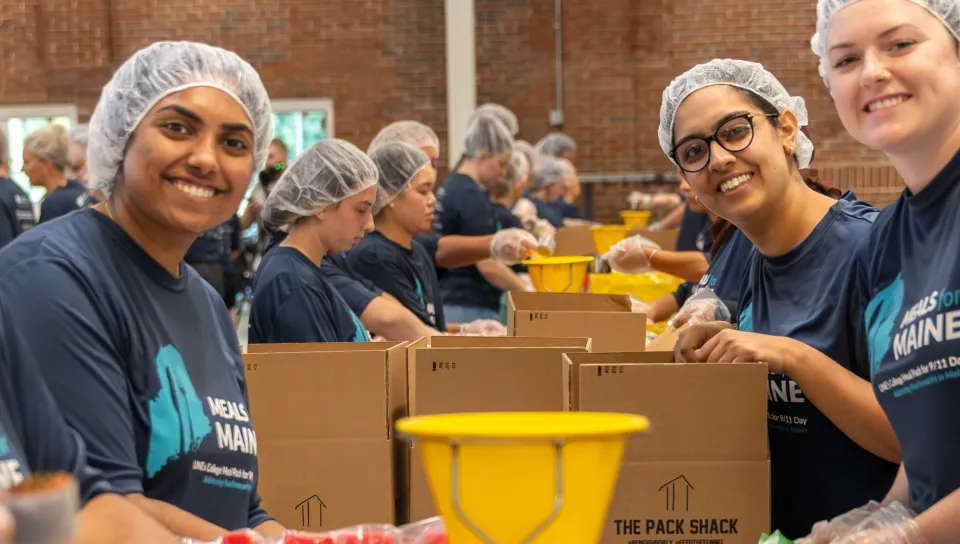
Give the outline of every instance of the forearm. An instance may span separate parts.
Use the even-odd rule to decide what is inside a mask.
[[[916,521],[921,533],[926,540],[926,544],[954,544],[960,541],[960,490],[956,490],[949,495],[918,516]]]
[[[126,496],[130,502],[151,516],[169,531],[174,534],[203,541],[212,541],[224,534],[226,530],[165,502],[151,499],[139,494]]]
[[[861,447],[878,456],[896,463],[900,463],[900,449],[898,440],[869,383],[854,374],[817,350],[797,341],[792,341],[793,351],[786,372],[797,384],[806,398],[846,435]]]
[[[501,291],[525,290],[526,288],[523,282],[515,272],[507,266],[488,259],[477,263],[477,268],[486,281]]]
[[[650,313],[647,318],[654,322],[661,322],[666,320],[678,311],[680,307],[672,293],[662,296],[650,305]]]
[[[895,480],[883,502],[885,505],[896,501],[905,505],[909,504],[909,496],[907,475],[906,474],[904,465],[901,463]]]
[[[177,544],[180,539],[151,516],[121,496],[113,494],[103,494],[88,502],[80,512],[77,519],[77,533],[71,544],[118,544],[130,542],[147,542],[161,544]]]
[[[645,248],[644,250],[650,260],[651,267],[659,271],[670,274],[691,282],[699,282],[710,266],[702,252],[694,251],[677,252],[671,251],[656,251]]]
[[[435,263],[438,268],[455,268],[473,265],[483,260],[490,258],[490,245],[493,239],[493,235],[481,236],[467,236],[451,235],[440,237],[437,243],[437,250],[435,258]]]
[[[687,205],[681,205],[669,212],[669,213],[658,225],[659,230],[666,230],[679,228]]]
[[[269,520],[262,523],[253,529],[259,534],[268,538],[282,538],[284,533],[287,530],[280,523],[274,520]]]
[[[359,317],[361,321],[371,332],[386,339],[394,341],[413,341],[426,336],[432,336],[436,334],[434,330],[427,326],[415,315],[393,299],[388,299],[386,293],[373,299]]]

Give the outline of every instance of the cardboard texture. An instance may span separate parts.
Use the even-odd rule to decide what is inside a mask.
[[[592,339],[592,352],[646,352],[646,314],[632,312],[629,298],[625,295],[510,292],[508,296],[507,328],[509,336],[558,337],[588,337]]]
[[[406,466],[406,448],[392,437],[393,423],[406,412],[406,342],[389,343],[346,343],[251,346],[253,352],[243,355],[249,395],[251,416],[256,427],[259,449],[259,490],[264,507],[287,528],[313,531],[327,530],[362,523],[395,523],[406,506],[397,503],[395,490],[404,488]],[[282,351],[263,352],[272,348]]]
[[[662,352],[607,354],[567,354],[564,359],[569,370],[578,373],[575,407],[584,411],[608,411],[641,414],[651,419],[651,432],[629,440],[611,509],[604,527],[603,544],[714,542],[725,544],[754,544],[762,532],[769,532],[770,486],[766,412],[767,365],[759,363],[687,364],[664,362]]]
[[[652,352],[660,352],[668,354],[662,362],[673,362],[675,359],[674,353],[675,347],[681,333],[689,328],[689,324],[685,324],[680,327],[675,329],[671,327],[666,330],[646,345],[646,350]]]
[[[662,250],[675,251],[680,229],[672,229],[652,231],[645,227],[639,227],[630,230],[629,236],[638,234],[647,238],[661,246]]]
[[[569,377],[563,357],[567,353],[585,353],[591,349],[591,340],[584,338],[529,338],[436,337],[422,340],[408,346],[408,375],[410,416],[450,413],[514,411],[565,411],[569,405]],[[410,457],[410,520],[421,520],[437,515],[421,460],[414,447]]]
[[[554,252],[554,256],[594,256],[597,252],[590,226],[578,226],[576,227],[562,227],[558,229],[555,238],[556,246]]]

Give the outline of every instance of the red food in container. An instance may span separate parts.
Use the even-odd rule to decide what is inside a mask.
[[[333,536],[328,534],[316,534],[297,532],[288,532],[284,534],[283,544],[337,544]]]
[[[247,529],[242,530],[232,531],[223,535],[220,540],[220,544],[258,544],[259,540],[255,532]]]

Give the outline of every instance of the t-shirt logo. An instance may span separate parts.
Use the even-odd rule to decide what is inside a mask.
[[[740,331],[749,332],[753,332],[753,325],[752,302],[750,302],[739,315],[737,329]]]
[[[354,323],[355,328],[355,332],[353,342],[371,342],[369,334],[354,312],[348,308],[348,311]]]
[[[148,404],[151,427],[151,433],[146,465],[147,478],[152,478],[168,463],[177,459],[182,455],[197,451],[203,441],[212,431],[210,419],[206,416],[203,403],[197,394],[186,369],[181,354],[172,346],[168,345],[161,348],[156,358],[156,368],[160,389],[156,396]]]
[[[7,436],[0,434],[0,489],[8,489],[20,484],[24,479],[24,475],[19,461],[15,458],[6,458],[11,456],[12,452],[9,446]]]
[[[869,303],[866,310],[864,319],[868,334],[868,348],[871,374],[872,378],[883,359],[888,353],[893,330],[903,305],[904,293],[902,275],[898,275],[888,286],[881,290],[877,294]]]
[[[416,294],[419,302],[422,309],[425,309],[425,301],[423,293],[422,285],[418,278],[415,278],[415,282]]]

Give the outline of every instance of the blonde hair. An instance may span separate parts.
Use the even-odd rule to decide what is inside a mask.
[[[6,166],[10,162],[9,149],[9,144],[7,135],[5,129],[0,125],[0,167]]]
[[[70,141],[67,129],[61,125],[51,123],[40,128],[29,135],[24,142],[24,147],[39,158],[51,162],[58,170],[64,171],[69,165],[69,149]]]

